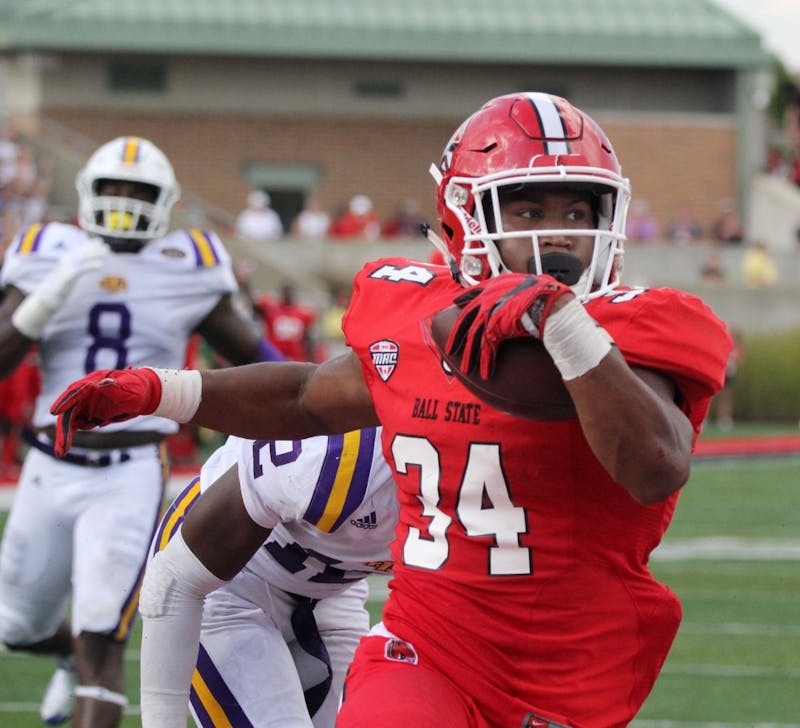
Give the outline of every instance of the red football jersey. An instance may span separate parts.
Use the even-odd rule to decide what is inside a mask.
[[[298,361],[308,361],[311,357],[311,352],[306,351],[309,331],[317,316],[316,310],[301,304],[289,304],[264,296],[259,299],[257,304],[264,321],[267,337],[287,359]]]
[[[682,611],[677,597],[649,574],[648,559],[670,522],[678,494],[654,506],[642,506],[608,476],[589,448],[577,419],[553,422],[528,421],[499,412],[474,397],[447,370],[430,338],[427,321],[463,291],[442,268],[404,259],[387,259],[367,264],[356,277],[352,301],[343,323],[347,341],[359,357],[383,430],[384,453],[396,476],[401,509],[393,552],[395,571],[382,619],[389,630],[416,646],[420,657],[467,692],[489,725],[519,726],[529,711],[567,719],[577,726],[623,726],[631,720],[650,691],[677,631]],[[724,326],[699,299],[673,289],[622,289],[587,304],[588,312],[609,331],[628,363],[667,373],[682,391],[684,409],[698,433],[711,398],[722,385],[730,341]]]

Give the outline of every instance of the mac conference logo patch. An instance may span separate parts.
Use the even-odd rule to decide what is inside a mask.
[[[399,350],[399,346],[393,341],[386,339],[371,343],[369,350],[376,370],[381,379],[385,382],[391,377],[397,365]]]

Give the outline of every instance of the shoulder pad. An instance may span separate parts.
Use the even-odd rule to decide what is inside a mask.
[[[687,396],[713,396],[722,385],[726,363],[731,347],[731,339],[724,324],[699,297],[679,290],[668,288],[634,289],[616,291],[587,303],[587,310],[612,337],[629,365],[653,369],[671,376]]]
[[[334,532],[360,504],[366,494],[369,483],[377,431],[372,427],[341,434],[328,436],[326,450],[315,489],[303,518],[321,531]]]
[[[11,254],[20,256],[35,255],[50,257],[59,257],[69,250],[82,243],[88,238],[87,234],[75,226],[54,222],[52,223],[35,223],[20,231],[14,239],[8,250]]]
[[[192,262],[192,267],[201,268],[213,268],[228,262],[229,257],[219,237],[213,231],[205,231],[193,228],[174,231],[156,241],[154,248],[158,250],[160,254],[169,257],[188,257]]]
[[[197,267],[215,267],[221,263],[227,258],[227,254],[218,236],[212,232],[191,228],[184,231],[191,243]]]

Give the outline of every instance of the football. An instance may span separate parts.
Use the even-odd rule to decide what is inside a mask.
[[[466,375],[459,371],[458,362],[445,354],[444,349],[450,332],[461,310],[458,306],[454,305],[437,312],[431,320],[431,332],[432,338],[447,365],[468,390],[481,400],[499,410],[520,417],[533,420],[561,420],[574,418],[576,413],[573,403],[559,372],[541,341],[532,337],[512,339],[502,342],[497,353],[494,371],[488,380],[481,379],[477,373]]]

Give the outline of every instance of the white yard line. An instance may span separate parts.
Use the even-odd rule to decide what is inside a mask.
[[[680,664],[672,665],[666,664],[662,669],[661,674],[680,675],[693,675],[706,677],[741,678],[796,679],[800,678],[800,668],[776,668],[746,665]]]
[[[728,622],[713,623],[682,622],[680,632],[694,634],[707,634],[737,636],[793,637],[800,637],[800,625],[790,624],[786,625],[768,624],[755,624]]]
[[[22,713],[39,714],[40,703],[24,702],[0,702],[0,714],[5,713]],[[124,715],[133,716],[141,714],[140,706],[129,704],[123,710]]]
[[[653,561],[682,561],[696,559],[740,560],[774,561],[779,560],[800,560],[800,540],[792,539],[755,539],[736,537],[703,537],[699,538],[675,539],[664,542],[654,550],[651,557]]]

